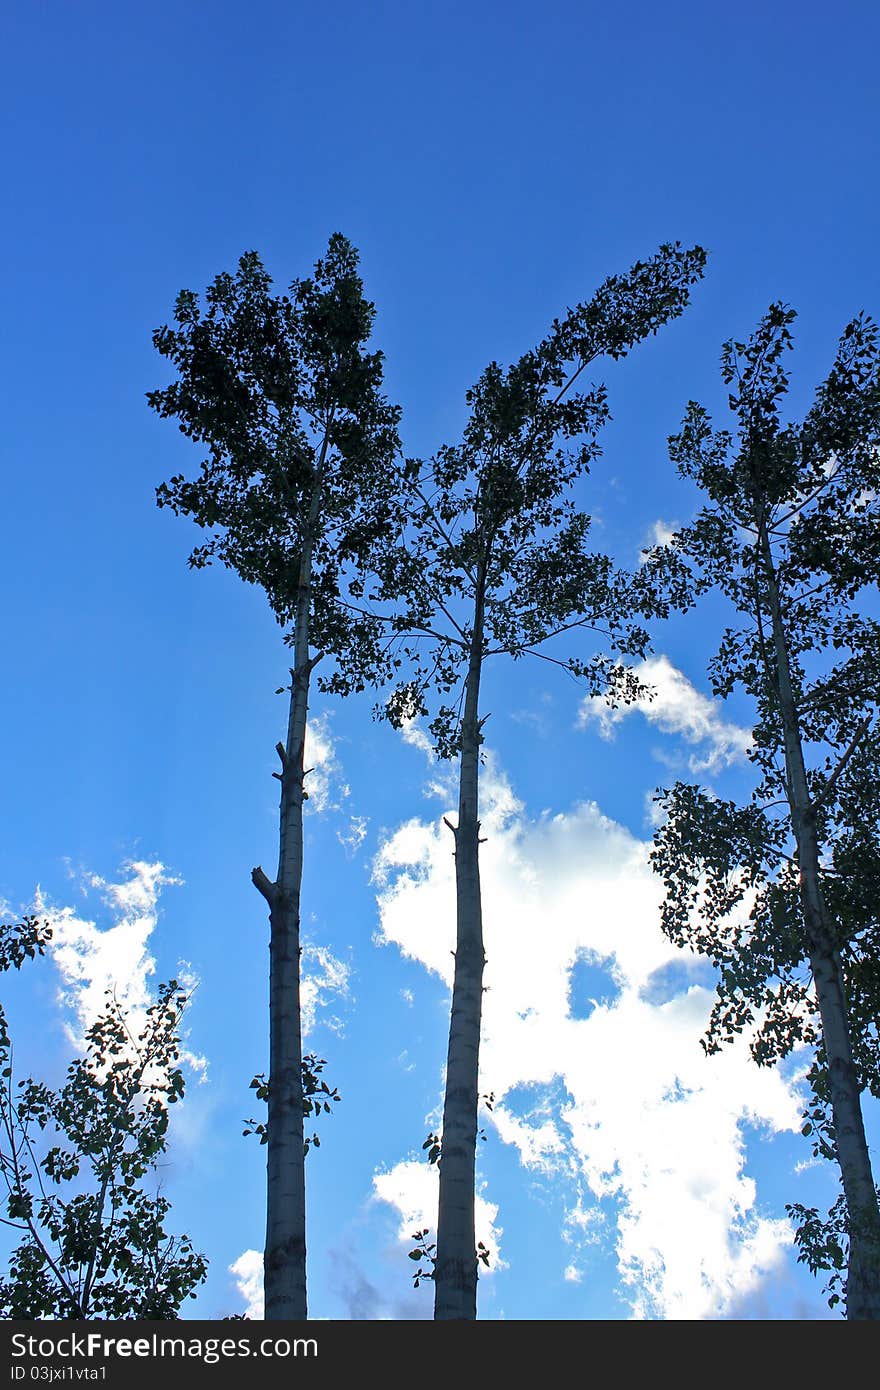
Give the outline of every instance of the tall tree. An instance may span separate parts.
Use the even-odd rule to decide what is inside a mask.
[[[380,657],[381,630],[343,605],[349,584],[355,585],[362,556],[392,519],[399,411],[382,396],[382,354],[365,350],[374,319],[374,308],[364,297],[355,249],[337,233],[310,278],[294,282],[288,295],[273,295],[269,276],[255,252],[241,257],[235,274],[220,274],[208,288],[204,310],[193,292],[182,292],[175,305],[176,326],[158,329],[154,345],[178,369],[178,381],[147,398],[161,416],[176,417],[184,434],[207,446],[209,454],[194,482],[178,475],[158,489],[158,501],[211,531],[211,538],[192,552],[190,564],[199,568],[217,557],[246,580],[262,586],[293,650],[287,739],[279,744],[281,796],[278,871],[273,881],[257,866],[251,877],[270,908],[270,1057],[267,1136],[268,1201],[265,1258],[266,1318],[303,1319],[307,1316],[306,1283],[303,1066],[300,1011],[300,902],[303,868],[304,745],[311,674],[324,653],[366,668]]]
[[[436,1319],[473,1319],[476,1315],[477,1255],[474,1230],[474,1187],[484,955],[479,860],[479,772],[485,715],[481,714],[480,689],[485,664],[489,657],[539,655],[587,679],[596,691],[624,677],[612,654],[642,653],[647,636],[630,607],[629,593],[608,558],[588,550],[590,519],[577,507],[572,489],[599,453],[598,434],[609,413],[603,386],[575,389],[589,365],[604,355],[616,359],[686,307],[690,287],[703,272],[704,252],[666,244],[653,258],[605,281],[595,295],[554,322],[546,339],[506,370],[493,361],[467,395],[469,415],[460,444],[442,447],[426,465],[411,459],[404,470],[411,530],[403,542],[390,544],[374,562],[379,579],[370,593],[376,604],[390,603],[389,625],[399,638],[393,661],[402,674],[384,709],[395,725],[435,709],[429,725],[439,756],[460,759],[458,817],[453,832],[457,899],[456,948],[439,1171],[440,1187],[434,1284]],[[613,652],[587,660],[559,656],[553,639],[585,631],[598,633]]]
[[[741,686],[757,708],[751,756],[757,785],[743,806],[679,782],[665,796],[667,819],[656,837],[654,861],[665,882],[664,929],[673,940],[710,956],[721,971],[705,1047],[712,1052],[746,1027],[755,1027],[751,1051],[759,1064],[772,1064],[800,1044],[816,1044],[804,1133],[813,1133],[816,1151],[838,1164],[843,1193],[827,1218],[795,1204],[800,1258],[842,1282],[848,1318],[880,1318],[880,1216],[861,1109],[863,1090],[880,1097],[880,919],[880,732],[877,716],[880,687],[880,628],[875,601],[880,574],[880,353],[875,323],[859,315],[844,330],[832,369],[802,422],[783,424],[779,407],[789,385],[782,358],[791,345],[792,310],[774,303],[747,343],[727,342],[721,368],[738,428],[715,431],[705,410],[691,401],[680,433],[670,440],[671,458],[708,498],[708,504],[655,560],[684,583],[688,602],[711,587],[727,595],[743,622],[725,632],[709,671],[717,696]]]
[[[102,1318],[173,1319],[206,1275],[207,1265],[187,1236],[168,1236],[165,1227],[170,1204],[165,1197],[145,1191],[144,1180],[154,1172],[167,1144],[169,1106],[184,1095],[184,1078],[178,1063],[180,1018],[187,999],[174,980],[162,986],[138,1036],[133,1036],[127,1015],[109,991],[105,1010],[86,1032],[86,1054],[70,1063],[64,1085],[57,1092],[30,1077],[14,1084],[11,1041],[6,1018],[0,1007],[0,1170],[7,1191],[3,1224],[20,1234],[5,1276],[0,1278],[0,1311],[6,1318]],[[25,959],[45,952],[52,930],[32,917],[20,923],[0,925],[0,969],[19,968]]]

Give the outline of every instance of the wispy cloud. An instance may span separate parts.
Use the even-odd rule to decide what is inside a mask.
[[[363,816],[351,816],[346,830],[337,830],[337,839],[350,856],[356,854],[363,844],[366,838],[368,829],[368,819]]]
[[[350,967],[324,946],[308,943],[303,947],[303,972],[301,982],[301,997],[302,1029],[304,1034],[311,1032],[318,1021],[335,1032],[342,1032],[343,1021],[337,1015],[327,1015],[326,1011],[333,1003],[346,1000],[350,994]]]
[[[431,774],[423,785],[423,793],[426,797],[447,799],[453,791],[455,780],[455,772],[454,765],[447,761],[438,761],[430,737],[416,717],[404,722],[400,731],[402,739],[405,743],[421,752],[431,770]]]
[[[600,697],[586,698],[580,708],[578,722],[582,728],[596,723],[603,738],[613,738],[618,726],[627,716],[638,713],[663,732],[680,736],[687,743],[702,749],[689,758],[691,772],[716,771],[745,759],[752,740],[749,731],[723,718],[720,703],[702,694],[664,655],[647,659],[633,668],[637,677],[652,691],[631,704],[610,709]]]
[[[366,838],[369,823],[367,818],[353,810],[351,792],[339,754],[337,739],[333,735],[330,714],[325,712],[308,721],[304,752],[304,766],[307,771],[305,786],[307,794],[306,809],[308,813],[322,815],[332,812],[343,819],[343,827],[336,829],[336,837],[349,856],[356,854]]]

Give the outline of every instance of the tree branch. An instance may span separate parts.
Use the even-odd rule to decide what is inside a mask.
[[[848,763],[860,740],[867,731],[871,723],[871,715],[864,718],[857,728],[849,744],[826,782],[824,787],[819,795],[813,802],[814,810],[828,801],[839,778]]]
[[[252,870],[251,878],[254,885],[267,902],[270,908],[274,908],[277,891],[277,885],[270,880],[259,865]]]
[[[80,1318],[84,1318],[84,1312],[70,1285],[59,1268],[42,1239],[32,1217],[28,1215],[24,1217],[29,1234],[55,1275],[62,1290],[69,1300],[72,1307]],[[4,1105],[3,1123],[10,1141],[16,1192],[21,1196],[25,1194],[26,1190],[18,1161],[18,1154],[13,1132]],[[19,1115],[19,1126],[23,1128]]]
[[[768,532],[773,532],[793,516],[799,514],[814,500],[822,493],[836,476],[839,470],[836,464],[832,470],[815,490],[804,498],[781,517],[774,520],[772,526],[768,527]]]
[[[437,517],[432,504],[426,497],[420,486],[410,484],[421,501],[436,532],[448,547],[453,551],[456,547],[456,542],[449,536]],[[460,560],[461,567],[476,586],[476,576],[469,566]]]

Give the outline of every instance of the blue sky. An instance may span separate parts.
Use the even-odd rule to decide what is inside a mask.
[[[4,515],[2,776],[7,810],[0,856],[0,896],[14,913],[32,904],[38,885],[69,946],[12,991],[21,1060],[52,1075],[64,1065],[89,982],[121,969],[136,994],[187,961],[200,982],[188,1020],[195,1069],[163,1180],[177,1219],[211,1258],[211,1275],[191,1312],[210,1319],[244,1307],[231,1265],[263,1243],[263,1152],[240,1134],[251,1076],[265,1067],[267,924],[249,869],[276,857],[274,742],[283,732],[285,651],[262,596],[224,572],[188,573],[192,529],[154,507],[155,485],[198,462],[198,452],[146,408],[143,393],[168,379],[149,338],[182,287],[199,289],[247,249],[259,250],[280,286],[307,272],[335,229],[357,244],[410,454],[456,438],[466,390],[489,360],[519,357],[559,312],[668,238],[708,248],[708,273],[685,317],[605,374],[614,418],[585,496],[602,547],[631,565],[658,525],[687,521],[695,499],[673,476],[664,445],[689,397],[723,409],[717,352],[779,297],[799,309],[792,406],[799,409],[830,362],[839,330],[859,308],[880,312],[876,5],[820,4],[475,3],[445,4],[155,3],[149,7],[56,3],[6,7],[0,77],[5,143],[3,438]],[[656,928],[657,887],[643,869],[651,789],[685,769],[732,795],[748,783],[738,752],[748,709],[706,707],[705,664],[724,613],[713,603],[655,634],[662,716],[633,715],[612,728],[581,712],[582,692],[541,663],[491,673],[486,688],[491,759],[486,776],[487,1088],[503,1094],[480,1152],[483,1209],[504,1265],[480,1282],[481,1315],[488,1318],[825,1317],[820,1288],[794,1264],[782,1225],[785,1201],[820,1201],[833,1190],[796,1132],[795,1079],[758,1072],[736,1053],[711,1070],[696,1044],[712,983],[701,967],[678,964]],[[419,746],[371,723],[369,699],[313,703],[324,790],[309,821],[304,909],[316,1003],[311,1040],[344,1098],[309,1161],[311,1313],[326,1317],[430,1317],[430,1288],[413,1291],[400,1230],[431,1197],[419,1145],[438,1119],[448,1006],[449,784]]]

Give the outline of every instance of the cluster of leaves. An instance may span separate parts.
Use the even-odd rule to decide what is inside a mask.
[[[166,1149],[170,1106],[184,1095],[184,1079],[179,1063],[179,1024],[187,998],[174,979],[161,986],[138,1034],[130,1031],[128,1014],[109,991],[105,1009],[86,1032],[86,1053],[69,1065],[64,1085],[56,1091],[30,1077],[14,1085],[8,1029],[0,1039],[3,1085],[0,1095],[0,1168],[7,1191],[5,1224],[22,1234],[5,1278],[0,1281],[0,1311],[9,1318],[132,1318],[171,1319],[206,1276],[206,1262],[187,1236],[170,1236],[165,1228],[170,1203],[158,1193],[149,1195],[143,1185]],[[16,946],[2,960],[15,959]]]
[[[43,955],[52,938],[53,932],[48,922],[41,922],[35,915],[26,915],[21,922],[0,924],[0,972],[4,972],[12,968],[19,969],[27,959],[33,960],[39,955]]]
[[[421,1147],[426,1154],[429,1165],[439,1164],[442,1153],[442,1141],[440,1136],[432,1131],[427,1136]],[[486,1109],[491,1112],[495,1098],[493,1091],[480,1097],[484,1104]],[[479,1136],[484,1142],[486,1139],[485,1131],[479,1130]]]
[[[785,855],[790,842],[784,821],[767,815],[756,801],[742,806],[682,782],[661,794],[667,818],[656,834],[652,855],[653,868],[662,876],[667,890],[661,913],[663,931],[677,945],[708,957],[718,971],[716,996],[703,1046],[708,1054],[714,1053],[745,1029],[751,1030],[750,1047],[756,1062],[768,1065],[780,1060],[799,1044],[814,1044],[817,1039],[814,1001],[803,962],[804,944],[796,865]]]
[[[383,532],[397,525],[394,460],[398,452],[398,411],[381,394],[383,354],[364,350],[374,319],[374,307],[364,298],[355,249],[337,233],[310,278],[294,281],[288,295],[274,295],[270,276],[254,251],[241,257],[236,272],[220,274],[207,289],[204,306],[193,291],[181,292],[175,304],[175,324],[162,326],[153,335],[154,346],[178,370],[175,382],[148,394],[148,402],[163,418],[176,418],[184,435],[207,446],[209,453],[195,481],[178,474],[157,489],[158,505],[188,516],[210,533],[207,541],[193,550],[189,563],[199,569],[216,558],[265,591],[280,623],[289,624],[295,614],[302,549],[311,549],[311,633],[315,646],[340,658],[356,647],[368,668],[382,665],[380,630],[345,604],[347,579]]]
[[[796,1222],[798,1235],[798,1261],[807,1265],[813,1275],[824,1275],[829,1308],[841,1305],[846,1296],[847,1253],[849,1242],[849,1224],[844,1195],[840,1194],[824,1218],[817,1209],[805,1207],[801,1204],[786,1205],[787,1214]]]
[[[426,1154],[429,1165],[434,1165],[439,1163],[442,1149],[441,1140],[437,1134],[430,1132],[422,1145],[422,1150],[427,1151]]]
[[[783,424],[779,411],[789,383],[782,359],[791,346],[792,310],[775,303],[748,342],[728,342],[722,354],[722,371],[738,430],[715,430],[705,409],[691,401],[681,431],[669,441],[671,458],[710,500],[693,523],[648,556],[640,581],[654,583],[682,608],[710,589],[724,593],[744,621],[725,631],[709,670],[714,693],[723,699],[738,687],[752,699],[756,712],[750,759],[757,778],[747,805],[724,800],[681,782],[661,794],[666,817],[655,839],[653,860],[666,885],[663,927],[672,941],[708,956],[719,969],[716,998],[704,1044],[709,1052],[749,1028],[755,1061],[771,1065],[804,1043],[817,1047],[805,1125],[822,1157],[836,1156],[828,1086],[800,896],[800,871],[792,831],[778,660],[772,639],[772,600],[778,603],[820,857],[820,879],[844,979],[858,1082],[863,1090],[880,1097],[880,729],[880,630],[869,595],[880,583],[880,343],[876,325],[862,314],[846,326],[830,373],[802,422]],[[801,1258],[839,1279],[849,1220],[840,1199],[823,1226],[816,1214],[794,1206]]]
[[[424,1228],[413,1233],[410,1238],[417,1243],[408,1253],[408,1257],[419,1264],[413,1275],[413,1286],[417,1289],[424,1280],[434,1280],[436,1261],[436,1243],[429,1241],[430,1229]],[[488,1268],[490,1263],[491,1253],[489,1249],[483,1242],[479,1240],[475,1253],[475,1260]]]
[[[302,1080],[303,1118],[317,1117],[323,1113],[332,1114],[332,1103],[338,1103],[341,1098],[336,1087],[331,1088],[321,1076],[327,1060],[318,1058],[316,1054],[310,1053],[303,1057],[301,1070]],[[261,1145],[268,1142],[268,1128],[267,1123],[250,1118],[245,1121],[244,1136],[258,1134]],[[249,1084],[258,1100],[268,1103],[270,1084],[264,1073],[255,1076]],[[308,1153],[310,1147],[320,1148],[320,1137],[316,1132],[304,1138],[304,1153]]]
[[[436,1264],[436,1242],[430,1242],[428,1238],[430,1234],[429,1228],[423,1228],[412,1234],[411,1239],[416,1242],[415,1247],[408,1252],[408,1257],[418,1263],[419,1267],[413,1274],[413,1282],[414,1288],[418,1288],[423,1280],[434,1280],[434,1268]]]

